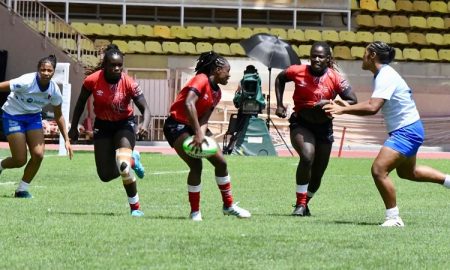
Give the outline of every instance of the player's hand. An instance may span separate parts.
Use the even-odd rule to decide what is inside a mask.
[[[343,114],[343,109],[344,107],[337,104],[333,101],[331,101],[330,104],[324,105],[323,108],[325,112],[330,114],[333,115],[339,115]]]
[[[347,101],[339,99],[338,99],[334,101],[337,105],[345,107],[350,106],[350,105]]]
[[[148,130],[146,129],[141,125],[139,125],[138,127],[137,136],[143,138],[141,137],[146,137],[148,134]]]
[[[194,150],[194,153],[200,153],[202,150],[202,144],[203,142],[207,142],[206,140],[203,132],[199,132],[195,134],[191,143],[190,144]]]
[[[69,159],[72,160],[73,156],[73,151],[70,141],[66,141],[65,143],[65,147],[67,152],[69,155]]]
[[[277,106],[277,108],[275,112],[276,115],[281,118],[286,118],[287,114],[286,111],[286,107],[282,105],[278,105],[280,106]]]
[[[79,132],[77,127],[72,126],[69,131],[68,134],[69,137],[71,142],[74,143],[76,143],[78,140],[79,136]]]

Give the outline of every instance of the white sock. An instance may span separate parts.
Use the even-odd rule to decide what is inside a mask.
[[[128,200],[129,204],[137,204],[135,203],[139,202],[139,196],[136,192],[136,195],[133,197],[128,197]]]
[[[399,216],[399,209],[396,205],[394,208],[386,209],[386,218],[395,218]]]
[[[297,185],[296,188],[296,192],[299,193],[306,193],[308,188],[308,184],[304,185]]]
[[[450,188],[450,175],[446,175],[443,185],[444,187],[449,188]]]
[[[19,184],[19,185],[16,191],[28,191],[28,189],[30,185],[29,183],[25,182],[22,180]]]

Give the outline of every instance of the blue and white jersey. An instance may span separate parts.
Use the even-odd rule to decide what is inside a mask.
[[[37,79],[38,74],[36,72],[25,74],[17,78],[10,80],[10,88],[11,92],[8,97],[2,108],[6,112],[11,115],[33,114],[41,112],[43,107],[49,104],[56,106],[62,104],[62,96],[59,87],[55,82],[51,80],[49,86],[45,91],[41,91],[38,84]]]
[[[403,78],[398,73],[395,69],[388,65],[384,65],[375,76],[374,81],[374,90],[372,94],[372,98],[381,98],[386,100],[382,108],[382,112],[388,133],[409,125],[419,120],[420,118],[419,114],[412,96],[412,91]]]

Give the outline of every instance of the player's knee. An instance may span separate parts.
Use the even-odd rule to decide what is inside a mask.
[[[227,170],[227,163],[224,158],[223,160],[218,161],[215,165],[216,172],[217,171],[226,172]]]
[[[375,181],[379,181],[383,180],[386,176],[387,174],[386,170],[382,167],[377,165],[378,164],[373,164],[371,169],[371,173],[373,178]]]
[[[31,159],[35,162],[42,162],[42,161],[44,158],[44,152],[36,152],[31,154]]]
[[[123,175],[128,175],[130,172],[131,168],[132,150],[128,148],[120,148],[116,150],[116,164],[120,174]]]
[[[199,159],[192,159],[194,160],[190,161],[188,165],[191,171],[193,171],[201,173],[203,166],[202,161]]]

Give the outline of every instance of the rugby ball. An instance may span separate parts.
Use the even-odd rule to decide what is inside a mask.
[[[204,137],[206,141],[202,143],[202,147],[201,151],[198,149],[193,149],[195,148],[191,145],[194,136],[189,136],[184,140],[183,145],[183,149],[186,153],[188,155],[194,158],[206,158],[212,156],[218,152],[219,148],[217,143],[213,138],[206,136]]]

